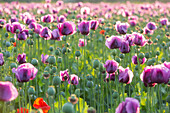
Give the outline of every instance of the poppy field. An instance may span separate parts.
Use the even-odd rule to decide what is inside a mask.
[[[130,2],[120,3],[84,3],[80,2],[76,3],[64,3],[63,1],[51,2],[51,0],[45,0],[44,3],[22,3],[18,2],[4,3],[0,3],[0,113],[170,113],[170,25],[169,21],[170,17],[170,3],[163,3],[159,2],[149,3],[142,3],[138,4]]]

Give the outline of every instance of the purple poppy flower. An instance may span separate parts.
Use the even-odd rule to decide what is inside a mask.
[[[121,45],[121,47],[119,48],[122,53],[129,53],[130,52],[130,48],[129,43],[127,40],[122,40]]]
[[[150,22],[145,26],[150,30],[156,30],[157,28],[155,23],[154,22]]]
[[[132,56],[132,63],[137,65],[138,63],[137,59],[137,55],[133,55],[135,56]],[[146,58],[145,57],[142,59],[139,58],[139,60],[140,64],[144,64],[146,62]]]
[[[147,42],[147,41],[143,35],[135,32],[131,34],[134,36],[134,41],[133,39],[134,43],[135,44],[139,46],[144,46]]]
[[[37,23],[33,22],[29,24],[28,27],[30,29],[36,29],[37,25]]]
[[[129,20],[130,25],[132,26],[136,26],[137,22],[136,20]]]
[[[60,32],[60,35],[71,35],[75,33],[76,31],[76,25],[72,22],[66,21],[66,22],[58,24],[57,26]]]
[[[11,32],[11,25],[12,24],[8,23],[6,25],[6,30],[7,32]]]
[[[160,22],[162,25],[163,26],[168,24],[168,18],[162,18],[161,17]]]
[[[162,65],[156,65],[153,67],[153,71],[151,77],[151,81],[154,83],[162,84],[161,83],[167,84],[170,78],[170,76],[169,69]]]
[[[68,70],[63,70],[65,71],[60,71],[60,77],[61,81],[70,81],[70,77],[68,73]]]
[[[91,25],[89,21],[82,21],[78,26],[78,28],[81,34],[84,35],[88,35],[90,31]]]
[[[124,68],[120,66],[119,69],[119,73],[118,77],[119,81],[120,82],[128,84],[132,82],[133,76],[134,76],[132,71],[128,68],[124,69]]]
[[[153,66],[149,66],[145,67],[143,72],[141,73],[140,78],[142,82],[143,82],[146,87],[153,87],[157,84],[155,82],[154,84],[151,80],[152,75],[153,71]]]
[[[66,17],[62,15],[60,15],[57,19],[58,23],[62,23],[66,21]]]
[[[87,42],[85,38],[85,40],[83,39],[79,39],[79,44],[78,45],[79,47],[83,47],[87,45]],[[84,41],[85,41],[85,42],[84,43]]]
[[[134,38],[132,34],[127,34],[123,36],[124,40],[127,40],[129,42],[129,46],[133,46],[134,45],[133,41],[133,37]]]
[[[143,32],[145,34],[151,34],[152,35],[154,31],[149,29],[146,27],[144,27]]]
[[[118,69],[118,65],[120,65],[114,60],[107,60],[104,65],[104,66],[106,69],[107,73],[113,73]]]
[[[18,81],[19,82],[28,82],[29,80],[33,80],[35,78],[38,71],[39,70],[35,68],[32,64],[28,63],[24,63],[20,65],[19,65],[17,69],[13,68],[12,70],[13,74],[14,72],[16,77]]]
[[[140,104],[138,100],[136,99],[127,97],[125,100],[125,103],[124,101],[121,103],[119,105],[116,109],[116,112],[114,113],[140,113]]]
[[[43,54],[42,53],[41,58],[42,63],[47,64],[48,63],[47,58],[48,60],[49,55],[45,55]]]
[[[18,32],[22,32],[25,28],[25,26],[17,22],[15,22],[11,24],[11,33],[15,34],[17,29],[20,31]]]
[[[21,53],[23,54],[19,54],[17,57],[17,60],[19,63],[20,64],[26,63],[26,54],[25,53]]]
[[[12,24],[14,22],[18,22],[20,20],[18,18],[14,17],[13,17],[8,21]]]
[[[112,74],[107,73],[105,80],[107,82],[109,82],[109,78],[112,82],[113,81],[115,80],[115,73],[110,73]]]
[[[17,35],[17,39],[20,40],[26,40],[28,35],[27,34],[27,33],[23,31],[18,34]]]
[[[166,62],[166,61],[162,64],[170,70],[170,62]]]
[[[40,35],[40,36],[46,40],[52,39],[51,38],[51,31],[52,30],[48,29],[48,27],[45,27],[41,30]]]
[[[117,32],[119,32],[121,34],[126,34],[127,30],[129,26],[129,24],[127,23],[122,23],[119,21],[117,21],[115,27]]]
[[[29,17],[25,18],[24,19],[24,23],[28,25],[33,22],[36,22],[36,20],[32,18],[27,18]]]
[[[108,38],[107,37],[105,44],[109,49],[121,48],[119,47],[121,47],[122,37],[118,36],[112,36]]]
[[[0,101],[5,101],[6,102],[11,101],[16,99],[18,95],[18,92],[14,85],[10,82],[9,81],[5,82],[0,81],[0,92],[1,90],[0,97]]]
[[[91,28],[92,30],[96,30],[99,24],[100,23],[96,20],[91,20]]]
[[[3,53],[0,53],[0,65],[1,67],[4,63],[4,60]]]
[[[61,39],[62,41],[61,36],[58,29],[54,29],[52,32],[52,36],[51,40],[56,40],[61,41]]]
[[[73,74],[71,76],[70,74],[71,82],[69,79],[68,83],[70,84],[70,81],[72,85],[78,85],[79,83],[79,77],[77,75]]]
[[[54,17],[52,15],[48,14],[49,15],[42,16],[41,19],[42,22],[50,23],[54,21]]]
[[[36,25],[36,26],[34,30],[35,33],[40,34],[41,31],[43,27],[41,26],[43,25],[37,24]]]

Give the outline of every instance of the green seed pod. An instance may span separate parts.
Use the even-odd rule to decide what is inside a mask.
[[[95,59],[93,63],[93,68],[95,69],[99,67],[99,60],[97,59]]]
[[[160,55],[160,51],[156,51],[156,55],[159,56]]]
[[[44,70],[44,71],[48,71],[49,72],[50,71],[50,67],[48,66],[46,66]]]
[[[170,95],[168,95],[166,99],[167,102],[170,103]]]
[[[38,60],[36,59],[32,59],[31,64],[35,66],[39,65],[38,64]]]
[[[76,51],[75,54],[76,57],[79,57],[81,55],[80,51]]]
[[[5,33],[5,34],[6,39],[9,35],[8,33]]]
[[[49,47],[49,49],[52,53],[53,50],[53,47]]]
[[[60,57],[58,57],[57,62],[57,63],[61,63],[62,62],[62,58]]]
[[[18,34],[20,31],[19,29],[18,29],[14,32]]]
[[[56,57],[54,56],[49,56],[48,59],[48,63],[51,64],[55,64],[56,62]]]
[[[64,104],[62,108],[62,111],[65,113],[74,113],[74,106],[69,102],[68,102]]]
[[[103,63],[99,63],[99,71],[102,72],[104,71],[104,67]]]
[[[119,56],[122,60],[125,56],[124,54],[119,54]]]
[[[23,83],[19,82],[17,82],[16,85],[20,87],[24,86],[23,85]]]
[[[163,63],[167,60],[163,57],[161,59],[162,64]]]
[[[52,86],[50,86],[47,91],[48,95],[50,96],[54,96],[56,92],[54,87]]]
[[[112,50],[112,55],[115,56],[117,55],[117,50],[115,49]]]
[[[50,75],[49,72],[46,71],[43,73],[44,79],[48,79]]]
[[[147,65],[150,66],[151,66],[153,62],[152,59],[150,59],[147,61]]]
[[[33,95],[35,92],[35,88],[32,86],[30,86],[28,90],[28,94],[31,95]]]
[[[10,52],[8,51],[5,52],[5,56],[6,58],[10,57]]]
[[[66,47],[63,47],[62,50],[62,54],[65,54],[67,50]]]
[[[80,89],[76,89],[75,92],[76,96],[79,97],[80,97]]]
[[[10,65],[11,69],[16,68],[17,68],[17,64],[15,63],[11,63]]]
[[[53,73],[57,72],[57,67],[55,66],[53,66],[51,70]]]
[[[55,51],[55,55],[57,55],[57,57],[60,53],[60,52],[57,48]]]
[[[148,60],[149,56],[149,53],[145,53],[145,56]]]
[[[24,96],[25,94],[24,90],[22,89],[20,89],[19,92],[20,96]]]
[[[121,60],[120,59],[120,58],[116,57],[118,58],[115,59],[119,64]]]
[[[56,85],[60,85],[61,84],[61,80],[59,76],[54,76],[53,79],[53,84]]]
[[[119,95],[120,94],[116,91],[115,91],[112,96],[113,96],[114,99],[117,99]]]
[[[145,55],[143,54],[145,53],[139,53],[139,58],[142,59],[143,59]]]
[[[138,70],[138,65],[136,65],[135,68],[135,70]]]
[[[14,38],[10,38],[10,42],[14,43],[15,41],[15,39]]]
[[[33,31],[31,30],[30,30],[27,32],[31,35],[33,35]]]

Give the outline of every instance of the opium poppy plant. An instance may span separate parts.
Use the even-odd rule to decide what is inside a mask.
[[[51,107],[42,99],[44,98],[37,98],[34,102],[33,107],[37,109],[42,109],[43,111],[43,113],[48,113],[48,109],[49,111]]]

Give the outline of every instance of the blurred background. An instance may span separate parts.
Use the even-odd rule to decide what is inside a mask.
[[[95,3],[102,2],[124,2],[128,1],[137,3],[140,2],[140,3],[143,2],[152,2],[159,1],[157,0],[62,0],[65,2],[91,2]],[[18,0],[20,2],[43,2],[46,0]],[[0,0],[0,2],[9,2],[16,1],[16,0]],[[159,0],[161,2],[170,2],[170,0]],[[56,2],[58,0],[52,0],[52,2]]]

